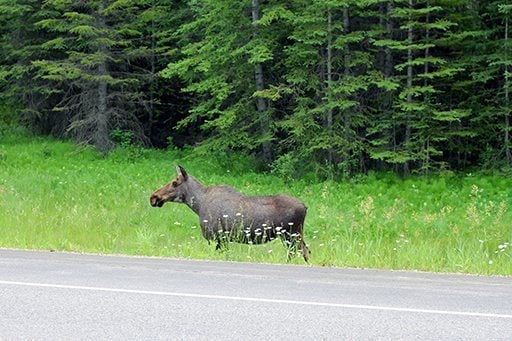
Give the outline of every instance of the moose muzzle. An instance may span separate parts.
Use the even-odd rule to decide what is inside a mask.
[[[164,203],[164,200],[157,195],[153,194],[150,198],[150,202],[151,206],[156,207],[162,207]]]

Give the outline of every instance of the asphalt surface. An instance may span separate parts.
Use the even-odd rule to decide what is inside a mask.
[[[71,340],[312,340],[512,340],[512,278],[348,269],[149,258],[8,250],[0,249],[0,339]]]

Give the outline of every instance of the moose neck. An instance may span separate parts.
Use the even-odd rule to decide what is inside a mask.
[[[203,185],[193,177],[189,176],[187,180],[188,189],[187,194],[185,200],[185,204],[197,214],[199,214],[200,209],[203,202],[204,197],[206,190],[206,186]]]

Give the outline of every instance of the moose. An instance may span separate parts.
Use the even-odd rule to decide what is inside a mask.
[[[309,250],[303,238],[303,229],[307,208],[299,199],[285,194],[280,194],[268,196],[246,196],[227,185],[211,186],[205,186],[188,174],[182,166],[176,166],[177,177],[151,194],[149,203],[154,207],[162,207],[165,202],[176,202],[185,204],[198,215],[203,236],[208,242],[215,241],[217,251],[230,241],[252,244],[260,244],[279,238],[288,246],[288,260],[298,248],[307,263],[309,256]]]

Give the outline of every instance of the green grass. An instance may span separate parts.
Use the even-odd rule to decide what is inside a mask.
[[[403,180],[389,174],[371,174],[356,181],[314,183],[303,181],[288,183],[275,176],[250,172],[250,160],[237,156],[232,159],[226,155],[203,157],[189,151],[149,151],[132,148],[117,150],[105,158],[90,149],[78,148],[70,143],[43,139],[4,139],[0,145],[0,247],[75,251],[86,252],[266,262],[286,262],[286,250],[280,241],[255,246],[231,244],[228,250],[218,252],[202,238],[197,217],[185,205],[167,204],[160,210],[149,206],[149,194],[175,176],[174,165],[179,163],[205,184],[230,184],[246,194],[268,194],[284,192],[300,197],[309,206],[304,236],[312,252],[310,264],[328,266],[426,270],[431,271],[512,275],[512,179],[498,176],[449,175],[426,178],[411,178]],[[291,263],[303,264],[302,257],[296,257]]]

